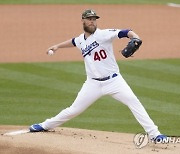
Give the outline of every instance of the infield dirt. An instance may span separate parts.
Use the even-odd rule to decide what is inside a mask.
[[[88,8],[94,8],[100,17],[97,24],[100,29],[109,28],[118,28],[120,29],[129,28],[135,31],[140,36],[143,41],[143,44],[139,50],[132,59],[147,59],[152,58],[156,59],[161,58],[180,58],[180,42],[179,44],[180,36],[180,29],[179,31],[180,23],[180,8],[176,8],[167,6],[158,5],[0,5],[0,39],[1,43],[0,48],[0,62],[29,62],[52,61],[62,61],[83,60],[82,56],[77,48],[62,49],[57,51],[56,56],[49,57],[46,55],[46,51],[50,46],[77,36],[82,32],[81,13]],[[114,48],[116,59],[125,59],[118,51],[122,49],[126,46],[128,39],[114,40]]]
[[[99,28],[103,29],[104,28],[131,28],[142,38],[143,44],[141,48],[132,59],[180,58],[180,44],[179,40],[180,32],[180,8],[176,8],[159,5],[157,6],[153,5],[0,5],[0,39],[1,43],[0,48],[0,62],[30,62],[53,61],[66,61],[83,60],[79,51],[74,48],[66,49],[62,49],[57,52],[55,56],[49,57],[45,54],[48,47],[60,42],[77,36],[82,32],[81,17],[81,13],[84,9],[89,8],[95,9],[101,18],[98,21]],[[41,133],[30,133],[13,136],[7,136],[1,135],[0,140],[0,153],[7,154],[12,154],[16,153],[21,154],[40,153],[44,154],[48,153],[53,154],[59,153],[64,154],[120,154],[118,153],[131,154],[151,153],[176,154],[180,152],[180,144],[149,145],[142,149],[136,149],[133,142],[134,134],[121,133],[65,128],[58,127],[55,132]],[[115,55],[117,59],[125,59],[117,52],[127,44],[128,39],[120,40],[115,40],[114,45]],[[0,133],[3,134],[7,132],[28,128],[28,126],[2,126],[0,128]]]

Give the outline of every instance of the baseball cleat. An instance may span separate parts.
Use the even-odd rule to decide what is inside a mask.
[[[158,143],[163,141],[167,139],[167,136],[165,135],[158,135],[157,137],[152,139],[154,142],[154,143]]]
[[[30,132],[40,132],[47,131],[39,124],[34,124],[30,126],[30,129],[29,127]]]

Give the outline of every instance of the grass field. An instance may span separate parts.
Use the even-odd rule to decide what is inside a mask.
[[[174,3],[178,3],[179,5],[180,1],[180,0],[135,0],[137,1],[133,0],[0,0],[0,4],[161,4]]]
[[[0,96],[0,124],[14,125],[30,125],[37,122],[40,122],[57,114],[61,110],[67,107],[72,103],[86,78],[83,62],[57,62],[55,63],[20,63],[0,64]],[[167,59],[165,60],[144,60],[122,61],[118,62],[122,74],[141,101],[154,121],[159,127],[162,132],[169,135],[180,135],[180,103],[180,59]],[[100,99],[81,115],[63,125],[69,127],[77,127],[81,128],[114,131],[137,133],[143,130],[137,122],[127,107],[113,99],[109,96],[105,96]]]

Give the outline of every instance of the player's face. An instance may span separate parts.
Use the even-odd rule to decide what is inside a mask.
[[[96,17],[88,17],[90,18],[82,19],[83,23],[83,27],[84,31],[90,34],[93,34],[96,30],[97,28]]]

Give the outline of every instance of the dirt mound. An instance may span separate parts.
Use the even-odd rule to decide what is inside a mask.
[[[114,132],[98,131],[81,129],[69,128],[59,127],[54,130],[50,132],[36,133],[28,133],[17,135],[11,136],[7,136],[3,135],[4,133],[11,132],[19,130],[27,129],[27,126],[0,126],[0,131],[1,135],[0,140],[0,153],[7,154],[16,154],[14,153],[22,154],[26,153],[27,154],[33,153],[46,154],[120,154],[118,153],[133,154],[137,153],[140,154],[149,153],[149,154],[153,153],[174,154],[180,152],[180,144],[149,144],[145,147],[141,149],[136,148],[133,142],[134,134],[118,133]]]

